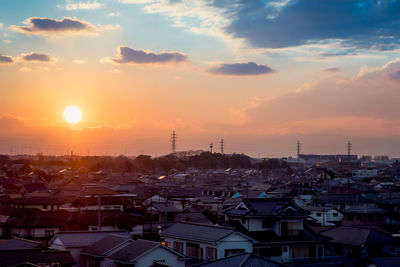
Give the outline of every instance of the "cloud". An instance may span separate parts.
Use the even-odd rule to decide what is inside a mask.
[[[253,62],[248,62],[250,63],[244,63],[226,64],[222,64],[218,67],[210,69],[209,72],[213,74],[220,75],[236,75],[240,76],[255,75],[263,75],[272,73],[277,72],[274,70],[266,65],[259,65]]]
[[[24,61],[29,62],[41,62],[50,63],[58,61],[54,57],[50,55],[45,53],[32,52],[30,53],[26,53],[21,55],[21,59]]]
[[[27,19],[24,23],[27,26],[18,26],[14,25],[10,26],[11,29],[18,32],[26,34],[30,34],[50,36],[73,35],[78,35],[95,34],[100,31],[107,30],[112,30],[120,26],[95,26],[85,21],[82,21],[75,18],[71,18],[67,17],[60,20],[48,18],[32,17]]]
[[[332,68],[327,68],[322,71],[326,72],[338,72],[342,71],[338,68],[334,67]]]
[[[0,23],[0,31],[3,27],[3,23]]]
[[[237,121],[236,118],[242,118],[233,130],[241,132],[250,132],[262,134],[323,133],[353,135],[400,135],[399,119],[400,115],[400,109],[397,108],[400,97],[400,59],[396,59],[381,67],[373,69],[351,78],[345,78],[338,76],[332,76],[324,78],[317,82],[309,83],[298,90],[274,98],[258,100],[256,104],[232,110],[232,121]],[[233,123],[230,127],[234,127]]]
[[[227,28],[227,32],[238,38],[245,38],[252,45],[256,47],[275,48],[295,46],[330,39],[339,39],[346,40],[347,45],[360,48],[373,48],[381,50],[392,49],[395,43],[398,48],[398,38],[384,38],[397,36],[400,23],[399,15],[400,1],[381,1],[377,0],[371,1],[302,0],[292,0],[278,10],[273,6],[263,1],[253,1],[239,0],[234,12],[234,16],[231,23]]]
[[[112,12],[107,14],[108,17],[118,17],[120,14],[120,12],[118,11],[114,12]]]
[[[188,60],[187,55],[177,52],[162,52],[158,54],[153,54],[155,53],[139,50],[135,50],[125,46],[121,46],[117,48],[118,54],[116,58],[106,58],[105,61],[120,64],[160,64],[173,63],[184,62]]]
[[[250,46],[260,48],[283,48],[300,46],[310,44],[319,44],[333,40],[340,40],[340,46],[355,51],[359,48],[383,51],[399,48],[398,30],[400,26],[400,0],[374,0],[368,1],[350,0],[346,1],[328,0],[281,0],[259,1],[238,0],[234,1],[196,0],[176,0],[172,1],[162,0],[119,0],[123,3],[140,4],[145,4],[144,10],[150,13],[158,13],[170,17],[176,26],[189,28],[193,32],[216,35],[230,42],[243,40]]]
[[[105,5],[103,3],[99,3],[97,0],[85,2],[69,0],[66,0],[66,5],[65,3],[64,9],[68,11],[75,10],[92,10],[101,8]]]
[[[7,56],[7,55],[0,54],[0,64],[5,64],[12,63],[16,60],[11,56]]]

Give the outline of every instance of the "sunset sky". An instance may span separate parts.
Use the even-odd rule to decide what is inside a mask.
[[[351,139],[354,154],[400,156],[400,0],[266,0],[262,1],[230,0],[65,0],[0,0],[0,153],[30,153],[65,154],[72,150],[77,154],[136,155],[140,154],[161,155],[171,152],[170,134],[175,129],[178,137],[177,150],[207,149],[212,141],[217,149],[220,138],[225,139],[225,153],[245,153],[256,157],[296,156],[296,140],[301,140],[303,153],[346,153],[346,142]],[[70,125],[63,117],[63,110],[72,104],[82,110],[82,122]]]

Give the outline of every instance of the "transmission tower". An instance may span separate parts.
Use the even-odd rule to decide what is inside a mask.
[[[301,144],[299,140],[297,142],[297,158],[300,158],[300,154]]]
[[[171,135],[172,149],[172,153],[175,153],[176,151],[176,144],[177,136],[174,130]]]
[[[351,155],[352,145],[350,141],[348,141],[347,146],[347,151],[348,157],[350,160]]]
[[[220,150],[221,154],[224,154],[224,139],[221,139],[220,144]]]

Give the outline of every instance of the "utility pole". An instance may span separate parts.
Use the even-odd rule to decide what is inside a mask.
[[[176,144],[177,136],[175,131],[173,131],[171,136],[172,148],[172,153],[175,153],[176,151]]]
[[[220,144],[220,150],[221,154],[224,154],[224,139],[221,139]]]
[[[213,153],[213,143],[210,143],[210,147],[209,145],[210,149],[210,152]]]

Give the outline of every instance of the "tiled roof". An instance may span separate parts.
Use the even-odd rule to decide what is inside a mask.
[[[189,223],[180,222],[175,224],[174,224],[161,233],[161,236],[166,237],[172,237],[195,241],[211,243],[215,243],[227,236],[235,232],[235,228],[217,226],[205,224]]]
[[[274,267],[285,266],[283,265],[263,257],[254,255],[249,253],[242,253],[236,255],[230,256],[225,258],[210,262],[198,265],[200,267],[223,267],[227,266],[232,267]]]
[[[71,231],[65,232],[61,231],[54,236],[52,240],[59,238],[66,248],[75,247],[87,247],[91,245],[95,242],[108,235],[113,234],[122,236],[126,237],[130,237],[129,232],[119,231]],[[51,243],[53,241],[50,241],[50,245]]]
[[[129,242],[130,238],[116,235],[112,234],[106,236],[95,242],[93,244],[86,248],[81,251],[81,253],[90,255],[95,256],[105,256],[108,252],[114,248],[118,247],[125,243]]]
[[[140,240],[140,239],[130,243],[130,244],[126,246],[109,256],[108,257],[108,258],[122,262],[124,262],[128,263],[133,261],[138,258],[138,257],[144,253],[161,245],[159,242],[144,240]]]
[[[375,230],[374,229],[353,227],[339,226],[339,227],[324,231],[319,234],[330,238],[330,242],[345,244],[352,245],[358,245],[380,243],[400,243],[400,240],[394,238],[388,234],[383,233]]]

